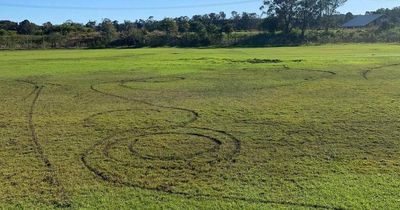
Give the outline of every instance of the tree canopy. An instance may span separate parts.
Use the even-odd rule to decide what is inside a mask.
[[[352,13],[342,14],[337,13],[337,8],[344,4],[347,0],[263,0],[261,6],[262,16],[255,13],[239,13],[233,10],[229,15],[223,12],[202,15],[186,16],[157,20],[152,16],[144,20],[127,21],[119,22],[104,18],[101,22],[91,21],[84,24],[74,22],[69,20],[61,24],[55,24],[48,22],[38,25],[27,20],[18,23],[10,20],[0,21],[0,48],[49,48],[82,47],[96,48],[111,47],[143,47],[172,46],[191,47],[213,45],[225,46],[244,45],[278,45],[297,44],[311,41],[337,39],[335,34],[329,34],[327,30],[339,29],[343,23],[353,18]],[[400,7],[392,9],[380,9],[366,14],[385,14],[389,21],[377,30],[374,34],[400,26]],[[359,39],[350,32],[347,39],[343,35],[340,39],[345,41]],[[392,29],[389,39],[394,41],[397,33]],[[362,39],[374,40],[371,33],[367,33]],[[319,34],[319,30],[326,31]]]
[[[293,28],[297,27],[301,29],[303,35],[307,28],[312,27],[310,26],[317,27],[333,27],[332,20],[329,19],[336,13],[337,8],[343,5],[347,0],[264,0],[262,5],[260,9],[266,14],[270,17],[275,17],[277,22],[275,30],[283,30],[287,34],[291,32]]]

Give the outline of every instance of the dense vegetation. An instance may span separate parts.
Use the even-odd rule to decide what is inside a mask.
[[[400,8],[388,9],[381,9],[371,13],[387,14],[388,22],[381,26],[355,30],[351,29],[341,29],[340,26],[345,22],[353,18],[353,14],[337,14],[336,9],[345,3],[345,0],[287,0],[264,1],[262,8],[263,17],[253,13],[238,13],[233,11],[229,17],[223,12],[190,17],[166,18],[162,20],[155,20],[152,16],[145,20],[127,21],[121,22],[105,19],[99,23],[92,21],[85,24],[76,23],[69,21],[59,25],[54,25],[48,22],[41,25],[37,25],[27,20],[18,23],[7,20],[0,21],[0,49],[37,48],[93,48],[116,47],[139,47],[178,46],[183,47],[206,46],[255,46],[278,45],[295,45],[305,43],[362,42],[400,42]]]
[[[378,44],[361,45],[331,45],[303,47],[211,49],[179,49],[175,48],[139,49],[0,51],[0,209],[103,209],[375,209],[399,209],[400,179],[400,95],[399,46]]]

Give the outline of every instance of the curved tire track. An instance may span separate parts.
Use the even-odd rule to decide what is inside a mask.
[[[144,186],[119,179],[120,178],[108,174],[91,165],[87,160],[88,157],[96,148],[115,137],[112,135],[102,140],[97,142],[81,154],[81,161],[86,168],[96,176],[100,178],[104,181],[119,185],[136,188],[167,194],[182,196],[188,198],[225,200],[229,202],[236,201],[241,201],[250,203],[269,204],[284,205],[286,206],[301,207],[319,209],[342,209],[344,208],[314,204],[300,203],[285,201],[278,201],[263,199],[253,199],[244,197],[230,196],[222,196],[198,193],[199,194],[194,194],[183,192],[172,191],[171,189],[159,187],[152,187]],[[146,101],[130,98],[99,90],[93,85],[89,88],[93,91],[106,96],[122,99],[123,100],[136,102],[155,107],[166,109],[170,109],[190,112],[195,116],[190,122],[178,127],[183,128],[192,122],[196,121],[200,115],[196,111],[188,109],[170,106],[157,105]],[[186,127],[188,128],[208,130],[228,136],[235,141],[235,149],[228,159],[232,159],[240,154],[241,148],[241,141],[233,135],[225,131],[207,128],[191,127]],[[123,87],[124,82],[135,81],[137,80],[124,80],[126,81],[112,82],[108,83],[118,83]],[[325,71],[321,71],[332,75],[336,75],[336,72]],[[103,151],[106,156],[108,153],[106,147]],[[112,143],[109,143],[107,147],[110,148]],[[318,71],[316,70],[305,70],[308,71]],[[144,78],[142,82],[147,81]],[[297,85],[297,83],[289,85]],[[127,88],[134,89],[129,87],[124,87]]]
[[[18,82],[26,84],[33,86],[33,88],[31,92],[23,98],[24,101],[28,99],[30,97],[37,92],[40,87],[37,83],[32,81],[26,80],[15,80]]]
[[[361,71],[361,74],[364,79],[367,80],[369,79],[368,75],[373,71],[389,67],[400,66],[400,63],[393,63],[395,64],[391,64],[379,66],[365,70]]]
[[[34,97],[30,106],[28,117],[28,126],[31,133],[31,138],[36,152],[39,160],[42,162],[47,169],[48,176],[44,177],[44,180],[54,187],[52,188],[56,191],[57,195],[52,195],[57,198],[51,203],[57,207],[65,208],[70,206],[69,199],[66,192],[64,188],[57,177],[57,173],[53,165],[46,155],[42,146],[39,140],[34,122],[34,112],[39,98],[42,93],[44,86],[39,86],[37,90],[34,91]]]
[[[144,135],[136,136],[134,137],[143,137],[155,135],[172,135],[170,134],[177,135],[186,135],[199,137],[204,138],[214,143],[215,145],[211,148],[207,150],[202,151],[187,155],[186,156],[182,158],[174,157],[159,157],[151,155],[143,155],[138,152],[135,148],[133,143],[129,144],[128,148],[131,153],[141,158],[141,159],[150,160],[160,160],[167,161],[184,160],[182,159],[188,160],[200,155],[203,154],[211,152],[217,152],[220,148],[220,147],[223,143],[219,139],[209,136],[201,134],[188,132],[189,133],[177,132],[166,132],[162,133],[153,133]]]
[[[338,210],[344,208],[314,204],[300,203],[285,201],[278,201],[263,199],[253,199],[244,197],[234,196],[219,195],[215,195],[204,193],[198,193],[196,194],[179,191],[174,191],[170,189],[162,187],[151,187],[142,185],[124,180],[118,177],[103,171],[93,166],[88,161],[88,157],[92,152],[96,150],[96,147],[101,146],[106,141],[110,140],[114,136],[110,136],[103,140],[99,141],[87,150],[81,155],[81,160],[84,166],[91,172],[102,180],[106,182],[114,184],[118,186],[122,186],[135,188],[152,191],[169,195],[175,195],[182,196],[188,199],[196,199],[219,200],[224,200],[228,202],[242,201],[243,202],[261,204],[269,204],[290,206],[297,207],[301,207],[317,209],[333,209]],[[215,130],[222,133],[227,133],[224,131]],[[209,130],[214,131],[214,129],[206,129]]]
[[[272,85],[264,87],[254,88],[249,88],[245,90],[261,90],[273,88],[286,87],[294,86],[313,81],[316,81],[325,78],[329,78],[333,76],[337,75],[337,73],[333,71],[323,70],[298,69],[292,69],[286,66],[285,65],[284,69],[275,70],[271,70],[271,71],[276,72],[281,72],[285,70],[287,71],[310,72],[316,72],[325,74],[329,74],[329,76],[322,76],[319,78],[307,78],[303,81],[293,83],[283,84]],[[123,80],[118,82],[120,87],[126,88],[127,89],[143,91],[156,92],[164,91],[162,90],[158,90],[135,88],[128,85],[127,84],[127,83],[132,82],[140,82],[144,83],[148,81],[148,80],[155,79],[155,77],[151,77],[149,78],[139,79]],[[198,90],[186,91],[172,90],[168,90],[168,92],[180,93],[189,92],[194,92],[198,93],[207,92],[207,90]],[[181,81],[187,79],[184,77],[173,77],[172,76],[173,80],[164,81],[152,82],[148,82],[151,83],[160,83],[174,81]],[[229,91],[234,91],[236,92],[238,90],[231,90]],[[240,90],[244,90],[242,87]]]
[[[183,192],[177,192],[159,187],[155,188],[143,186],[129,182],[124,181],[117,178],[101,171],[96,168],[91,166],[87,161],[87,157],[90,153],[85,153],[81,155],[81,160],[85,167],[90,171],[96,176],[101,178],[102,180],[107,182],[112,183],[118,186],[123,186],[147,190],[170,195],[176,195],[185,197],[189,199],[195,198],[198,199],[225,200],[229,202],[240,201],[251,203],[266,204],[272,204],[289,206],[298,207],[302,207],[318,209],[329,209],[340,210],[345,208],[327,206],[314,204],[300,203],[291,202],[285,201],[278,201],[259,199],[251,199],[243,197],[227,196],[222,196],[207,194],[194,194]],[[90,148],[95,150],[95,147],[102,143],[102,140]]]
[[[93,90],[93,91],[106,96],[117,98],[127,101],[131,101],[144,104],[146,105],[155,107],[163,109],[169,109],[178,111],[182,111],[190,113],[193,115],[193,118],[188,122],[185,124],[189,124],[195,121],[199,118],[199,114],[196,111],[189,109],[177,107],[160,105],[149,102],[142,100],[130,98],[123,96],[117,95],[115,94],[102,91],[96,88],[95,85],[91,85],[90,89]],[[111,84],[116,82],[109,82],[107,83],[101,83],[104,84]]]

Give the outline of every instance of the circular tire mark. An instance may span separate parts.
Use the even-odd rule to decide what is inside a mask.
[[[109,151],[118,143],[118,139],[113,141],[116,135],[112,135],[98,142],[81,154],[81,160],[84,166],[95,175],[105,181],[119,185],[143,189],[163,193],[183,196],[187,198],[214,199],[233,201],[240,201],[252,203],[269,204],[273,204],[311,208],[324,209],[341,209],[343,208],[313,204],[289,202],[287,201],[276,201],[264,199],[253,199],[244,197],[230,196],[220,196],[203,193],[190,193],[182,191],[175,191],[169,187],[159,186],[154,187],[125,180],[119,176],[114,175],[95,166],[89,162],[90,156],[94,154],[97,148],[104,146],[102,150],[102,153],[105,157],[114,161],[118,161],[118,159],[111,156]],[[233,147],[232,151],[224,159],[228,161],[235,162],[233,158],[239,155],[241,148],[241,143],[239,139],[225,131],[207,128],[191,127],[185,127],[189,124],[197,120],[199,115],[196,111],[188,109],[170,106],[157,105],[147,101],[135,99],[99,90],[96,86],[91,85],[91,89],[96,92],[106,96],[117,98],[128,101],[136,102],[162,109],[171,109],[189,112],[191,112],[194,116],[192,120],[171,129],[177,129],[181,128],[186,129],[200,129],[204,131],[213,132],[217,135],[222,135],[231,140]],[[135,143],[131,143],[128,147],[131,153],[132,153],[143,160],[150,160],[156,157],[138,155],[136,150],[133,149]],[[132,81],[145,82],[149,79],[135,79],[109,83],[116,83],[125,88],[134,89],[126,86],[124,83]],[[219,145],[212,150],[216,151],[220,149],[218,148],[225,143],[216,138],[207,136]],[[336,72],[313,70],[303,70],[306,71],[314,71],[328,73],[331,75],[336,75]],[[165,161],[172,161],[177,160],[172,158],[161,158]],[[154,80],[159,83],[166,82],[165,80]],[[156,134],[139,134],[138,136],[154,135]],[[191,132],[191,135],[205,135]],[[201,155],[203,153],[198,153],[189,158],[190,159],[197,155]],[[179,80],[183,80],[185,78],[179,78]],[[292,85],[296,85],[301,83],[297,83]],[[280,85],[279,87],[288,85]]]
[[[137,156],[142,159],[151,160],[173,161],[176,160],[188,160],[192,159],[197,156],[205,154],[205,153],[216,152],[219,150],[222,143],[221,141],[213,137],[207,136],[202,134],[194,133],[192,133],[168,132],[170,133],[159,133],[149,134],[138,136],[136,137],[145,137],[163,135],[186,135],[205,139],[214,144],[215,145],[211,148],[206,150],[184,155],[180,157],[175,156],[177,155],[171,156],[163,156],[147,154],[143,154],[139,151],[138,151],[136,147],[139,139],[129,144],[129,149],[131,153]]]
[[[175,93],[194,92],[198,93],[207,92],[211,91],[210,89],[200,90],[156,90],[148,88],[141,88],[129,86],[127,83],[131,82],[152,83],[163,83],[179,81],[188,80],[184,77],[171,77],[169,80],[164,77],[160,80],[156,82],[151,82],[157,78],[151,77],[149,78],[125,80],[113,83],[118,83],[119,86],[124,88],[133,90],[138,91],[159,92],[161,93],[166,92],[171,93],[171,92]],[[297,69],[292,69],[286,66],[285,65],[284,69],[272,70],[270,71],[273,72],[291,71],[294,72],[314,72],[323,74],[327,74],[329,76],[323,76],[316,78],[312,77],[306,78],[302,81],[284,84],[268,85],[270,86],[260,87],[248,88],[247,90],[261,90],[275,88],[284,87],[288,87],[302,84],[307,82],[316,81],[320,79],[326,78],[330,78],[333,76],[337,75],[337,73],[332,71],[324,70]],[[228,90],[235,92],[241,90],[241,91],[245,90],[242,86],[240,89],[236,89]],[[213,92],[217,90],[212,90]]]

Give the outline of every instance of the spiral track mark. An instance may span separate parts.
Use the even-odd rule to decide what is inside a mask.
[[[216,196],[216,195],[197,193],[199,194],[193,194],[185,192],[174,191],[170,189],[161,187],[151,187],[133,183],[121,179],[117,176],[110,175],[95,167],[90,164],[87,159],[97,148],[106,142],[111,140],[114,136],[112,135],[102,140],[97,142],[81,154],[81,161],[86,168],[95,175],[104,181],[112,183],[116,185],[124,186],[148,190],[160,193],[183,196],[189,199],[191,198],[202,199],[214,199],[225,200],[230,202],[235,201],[240,201],[252,203],[284,205],[288,206],[321,209],[342,209],[344,208],[312,204],[291,202],[287,201],[278,201],[263,199],[252,199],[243,197],[231,196]],[[188,124],[197,120],[199,116],[199,114],[193,110],[169,106],[164,106],[155,104],[145,101],[126,97],[102,91],[98,89],[93,85],[90,86],[92,90],[103,95],[118,98],[123,100],[132,101],[164,109],[171,109],[191,112],[195,117],[189,122],[184,125],[179,126],[179,128],[185,128]],[[188,127],[186,128],[201,129],[211,131],[225,135],[234,140],[235,149],[227,159],[232,159],[237,156],[238,156],[241,150],[241,143],[239,139],[225,131],[207,128],[193,127]],[[103,151],[103,155],[110,157],[108,151],[116,141],[107,144]],[[336,72],[326,71],[322,71],[320,72],[328,73],[332,75],[336,75]],[[120,86],[129,81],[119,81]],[[304,70],[307,71],[320,71],[318,70]],[[142,79],[142,82],[146,82],[147,79]],[[133,82],[138,80],[129,80]],[[134,88],[126,87],[124,87],[132,89]]]
[[[231,155],[228,159],[230,159],[231,160],[239,155],[241,151],[241,141],[233,135],[225,131],[221,130],[212,129],[208,128],[194,127],[190,127],[188,128],[201,129],[206,130],[213,131],[217,133],[219,133],[227,136],[234,140],[235,148],[235,149]]]
[[[145,134],[141,133],[135,133],[135,131],[131,131],[138,135],[134,135],[135,138],[156,135],[177,135],[190,135],[194,137],[198,137],[207,139],[214,143],[214,147],[192,154],[187,155],[183,158],[173,157],[159,158],[161,157],[149,157],[138,155],[136,151],[132,148],[134,143],[128,145],[129,152],[134,156],[140,159],[144,160],[153,161],[155,160],[168,162],[173,161],[188,161],[188,164],[191,165],[191,160],[202,155],[209,154],[211,155],[205,157],[212,158],[203,162],[211,166],[221,162],[223,160],[229,160],[232,155],[231,153],[236,153],[236,149],[224,156],[226,158],[222,158],[217,155],[220,151],[221,147],[227,145],[220,140],[220,139],[212,137],[208,134],[206,135],[193,132],[176,132],[178,131],[160,133],[160,132],[153,133],[149,132]],[[111,140],[117,136],[115,134],[108,137],[102,141],[102,143],[96,145],[93,149],[88,149],[94,152],[96,147],[104,146],[102,153],[104,157],[115,162],[123,165],[129,167],[136,166],[128,161],[128,162],[123,161],[122,164],[121,160],[111,155],[109,151],[117,144],[122,141],[128,140],[130,138],[122,138]],[[168,166],[164,166],[160,169],[166,170],[171,169],[177,169],[175,164],[172,168]],[[202,131],[206,131],[205,129]],[[233,141],[233,139],[230,140]]]
[[[220,200],[225,200],[229,202],[236,201],[241,201],[250,203],[267,204],[284,205],[289,206],[310,208],[319,209],[343,210],[344,208],[339,207],[335,207],[313,204],[299,203],[284,201],[278,201],[259,199],[251,199],[242,197],[228,196],[219,196],[208,194],[193,194],[182,192],[176,192],[162,188],[154,188],[146,187],[135,184],[129,182],[123,181],[113,176],[109,176],[108,174],[101,171],[96,168],[91,166],[87,161],[87,157],[90,153],[88,149],[84,154],[81,155],[81,160],[85,167],[95,175],[100,178],[104,181],[115,184],[115,185],[124,186],[141,189],[148,190],[169,195],[176,195],[186,197],[187,199],[191,199],[195,198],[197,199]],[[90,148],[95,150],[95,147],[101,144],[101,141],[95,145]]]
[[[211,141],[216,145],[210,149],[200,152],[199,152],[186,156],[185,157],[186,160],[191,159],[199,155],[211,152],[214,153],[218,151],[223,143],[219,140],[216,138],[205,135],[194,133],[172,132],[166,132],[162,133],[152,133],[137,135],[135,135],[136,138],[140,137],[144,137],[154,135],[168,135],[173,134],[188,135],[205,138]],[[141,158],[145,160],[160,160],[167,161],[178,160],[182,160],[182,158],[170,157],[163,158],[150,156],[140,155],[134,148],[134,147],[135,142],[128,145],[129,150],[132,154]],[[127,138],[123,138],[116,140],[108,142],[110,143],[105,144],[103,151],[102,151],[104,156],[109,159],[116,161],[119,161],[110,155],[109,150],[119,142],[122,141],[129,139]],[[108,141],[112,138],[116,136],[114,135],[104,140]]]
[[[141,159],[146,160],[159,160],[164,161],[179,160],[183,160],[187,161],[206,153],[214,154],[208,157],[212,157],[212,160],[204,161],[208,164],[213,165],[219,163],[223,161],[230,162],[236,162],[231,159],[236,156],[240,151],[239,144],[240,146],[239,140],[233,136],[225,132],[206,128],[186,127],[189,129],[198,129],[196,131],[187,132],[178,130],[184,127],[176,128],[177,130],[166,132],[152,132],[148,131],[158,127],[150,127],[147,131],[139,130],[133,130],[122,132],[116,132],[101,141],[101,143],[95,144],[93,149],[88,149],[87,153],[94,152],[98,149],[101,149],[102,155],[108,159],[116,162],[120,162],[120,160],[112,156],[109,151],[116,145],[121,142],[125,141],[129,139],[129,137],[125,137],[119,138],[116,136],[120,135],[124,136],[129,133],[132,136],[136,138],[149,136],[164,135],[186,135],[196,137],[204,138],[214,143],[214,147],[210,148],[205,151],[197,152],[197,153],[185,156],[185,158],[161,158],[147,157],[134,154],[137,153],[133,148],[133,142],[132,145],[128,145],[128,148],[132,154]],[[225,137],[225,141],[220,138],[212,137],[211,133],[201,134],[201,133],[206,131],[212,131],[216,133]],[[222,146],[225,152],[223,156],[217,155],[221,148]],[[125,166],[131,166],[128,162]],[[232,148],[229,148],[229,145],[232,145]]]
[[[286,201],[276,201],[264,199],[252,199],[243,197],[231,196],[219,196],[205,193],[201,193],[195,194],[184,192],[178,191],[174,191],[170,189],[161,187],[151,187],[130,182],[122,179],[118,177],[103,171],[102,170],[91,165],[88,161],[88,156],[92,154],[96,149],[98,147],[102,145],[106,141],[110,140],[114,136],[108,136],[105,140],[99,141],[94,145],[84,152],[81,156],[81,160],[85,167],[91,172],[98,177],[107,182],[112,183],[118,186],[123,186],[147,190],[170,195],[176,195],[185,197],[188,199],[197,199],[220,200],[225,200],[229,202],[236,201],[241,201],[250,203],[265,204],[271,204],[291,206],[311,208],[318,209],[344,209],[339,207],[335,207],[313,204],[302,203],[298,203]],[[207,130],[225,133],[227,132],[211,129],[207,129]]]

